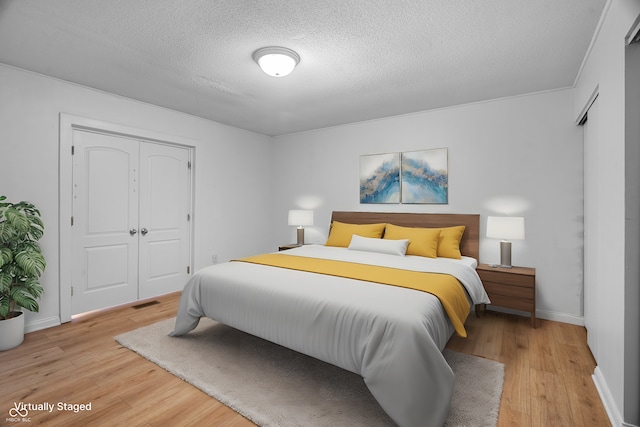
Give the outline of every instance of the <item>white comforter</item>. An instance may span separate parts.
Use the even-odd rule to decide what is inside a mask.
[[[447,415],[453,390],[453,374],[441,352],[453,332],[453,328],[439,300],[433,295],[419,291],[355,280],[241,262],[229,262],[208,267],[197,272],[183,290],[173,336],[186,334],[197,326],[200,317],[204,316],[361,375],[372,394],[395,422],[401,426],[442,426]],[[428,271],[452,274],[463,284],[473,304],[490,302],[475,269],[475,260],[426,259],[422,257],[389,255],[316,245],[308,245],[285,252],[289,255],[334,259],[420,271]]]

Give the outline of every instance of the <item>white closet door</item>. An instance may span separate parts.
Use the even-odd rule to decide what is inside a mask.
[[[189,224],[190,204],[190,184],[189,151],[180,147],[141,142],[140,149],[140,245],[139,249],[140,259],[139,263],[140,269],[139,298],[147,298],[182,289],[189,276],[190,254]]]
[[[105,134],[74,130],[73,182],[72,279],[71,313],[75,314],[143,299],[182,289],[190,274],[190,193],[191,173],[189,165],[190,151],[185,148],[148,142]]]
[[[72,274],[72,314],[79,313],[133,301],[138,298],[138,236],[133,231],[137,229],[138,207],[137,179],[138,171],[138,143],[129,139],[82,131],[73,130],[74,155],[73,160],[73,200],[72,255],[73,259]]]

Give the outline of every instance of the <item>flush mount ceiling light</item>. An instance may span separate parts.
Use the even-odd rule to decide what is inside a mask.
[[[300,60],[299,54],[290,49],[282,47],[265,47],[255,51],[253,54],[253,58],[265,73],[271,76],[278,77],[282,77],[291,73]]]

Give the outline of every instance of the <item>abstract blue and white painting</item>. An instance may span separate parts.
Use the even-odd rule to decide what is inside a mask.
[[[364,155],[360,156],[360,203],[375,204],[400,203],[400,153],[391,153],[386,154]]]
[[[429,204],[448,204],[448,151],[446,147],[439,149],[434,149],[401,153],[401,175],[402,203]]]

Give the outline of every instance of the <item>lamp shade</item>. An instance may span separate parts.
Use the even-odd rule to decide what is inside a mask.
[[[489,216],[487,219],[487,231],[486,236],[490,238],[494,238],[506,240],[520,240],[525,238],[525,234],[524,217],[495,217]]]
[[[289,210],[288,217],[288,225],[293,226],[302,226],[313,225],[313,211],[309,210]]]

